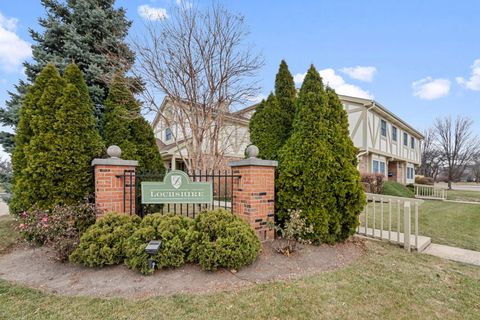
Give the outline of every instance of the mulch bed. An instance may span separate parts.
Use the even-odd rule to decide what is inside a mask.
[[[303,246],[301,250],[288,257],[281,255],[274,250],[276,242],[265,242],[261,253],[256,261],[251,265],[240,270],[219,270],[215,272],[205,272],[197,265],[188,264],[175,270],[157,270],[153,275],[145,276],[128,269],[124,265],[99,268],[89,268],[68,263],[61,263],[54,261],[46,248],[34,248],[26,246],[19,246],[10,252],[0,257],[0,278],[21,285],[40,289],[57,294],[69,296],[112,297],[140,298],[188,293],[199,294],[242,288],[255,284],[273,281],[294,279],[335,269],[340,268],[353,262],[364,253],[364,244],[362,240],[354,239],[334,246],[323,245],[319,246]]]

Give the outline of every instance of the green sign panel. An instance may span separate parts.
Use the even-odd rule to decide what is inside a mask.
[[[177,170],[173,170],[166,175],[163,182],[141,182],[141,196],[143,204],[181,203],[212,203],[213,197],[212,184],[208,182],[191,182],[189,177],[185,172]]]

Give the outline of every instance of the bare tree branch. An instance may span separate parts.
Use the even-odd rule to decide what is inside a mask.
[[[213,4],[210,8],[200,9],[197,5],[177,7],[167,19],[148,24],[146,34],[139,40],[133,41],[139,60],[134,72],[145,81],[146,89],[143,97],[146,103],[145,107],[156,112],[160,112],[160,106],[157,100],[160,95],[168,97],[175,109],[175,121],[181,128],[181,135],[173,138],[183,141],[188,154],[184,159],[189,170],[211,170],[225,152],[220,137],[226,124],[226,119],[233,106],[246,103],[258,94],[260,88],[255,78],[258,71],[264,64],[261,56],[253,53],[251,48],[244,43],[248,34],[245,27],[243,17],[229,12],[221,4]],[[167,124],[174,120],[161,116]]]
[[[472,129],[473,121],[468,118],[459,116],[454,122],[450,117],[436,120],[434,124],[436,139],[436,146],[445,165],[448,188],[451,189],[451,183],[461,177],[467,167],[475,160],[475,155],[480,151],[480,142],[477,136],[474,135]]]

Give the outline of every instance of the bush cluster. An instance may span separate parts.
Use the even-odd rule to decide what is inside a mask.
[[[165,268],[176,268],[187,262],[198,262],[204,270],[215,270],[222,267],[236,269],[249,264],[255,260],[260,250],[260,241],[248,224],[228,211],[219,209],[200,213],[195,220],[190,218],[172,214],[162,214],[158,213],[149,215],[142,220],[137,217],[115,214],[109,214],[99,220],[87,230],[81,238],[80,244],[70,257],[71,262],[80,263],[91,267],[124,263],[130,268],[145,274],[154,272],[149,266],[148,260],[152,259],[158,269]],[[146,246],[150,240],[161,240],[162,244],[158,253],[152,256],[145,253]]]
[[[66,261],[71,253],[79,244],[81,234],[91,225],[95,223],[97,213],[93,205],[87,204],[80,204],[68,206],[56,206],[51,210],[43,210],[38,208],[34,208],[28,211],[20,213],[18,217],[18,228],[22,236],[28,241],[37,244],[46,244],[54,249],[56,259],[62,261]]]
[[[198,262],[204,270],[215,270],[220,267],[237,269],[243,266],[248,265],[254,262],[260,250],[260,241],[254,232],[247,223],[238,217],[225,210],[219,209],[213,211],[202,213],[196,219],[188,241],[191,243],[191,251],[188,259],[193,262]]]
[[[137,228],[141,219],[137,216],[130,216],[113,213],[109,213],[97,220],[95,224],[89,227],[82,236],[78,247],[70,256],[70,260],[74,262],[81,263],[87,266],[92,267],[118,264],[123,262],[125,257],[125,250],[124,245],[126,240]]]
[[[383,174],[377,173],[362,173],[361,176],[361,181],[364,187],[365,192],[373,193],[377,194],[381,194],[383,190],[384,181],[385,177]]]
[[[154,271],[148,266],[148,259],[152,259],[158,268],[173,268],[181,266],[185,263],[188,247],[186,244],[186,238],[193,223],[193,219],[173,214],[165,214],[155,213],[157,214],[148,215],[143,219],[138,228],[126,242],[126,253],[125,264],[130,268],[146,274]],[[161,240],[162,244],[160,249],[156,255],[150,256],[145,252],[145,248],[150,240]]]

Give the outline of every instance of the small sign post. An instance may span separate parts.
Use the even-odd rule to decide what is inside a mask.
[[[192,182],[189,177],[185,172],[177,170],[173,170],[166,175],[163,182],[141,182],[141,196],[142,204],[157,204],[180,203],[212,203],[213,199],[213,195],[212,184],[208,182]]]

